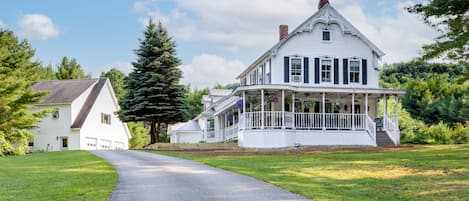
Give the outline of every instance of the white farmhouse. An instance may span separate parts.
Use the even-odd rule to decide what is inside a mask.
[[[40,103],[35,104],[35,110],[42,110],[46,109],[54,111],[40,121],[37,129],[31,130],[35,138],[29,143],[33,151],[46,151],[79,150],[114,149],[127,149],[130,133],[125,123],[121,122],[116,113],[119,109],[117,101],[110,82],[106,77],[101,79],[79,80],[60,80],[37,82],[31,86],[38,91],[49,91],[48,95],[44,97]]]
[[[279,42],[257,59],[237,77],[242,85],[230,94],[207,106],[205,111],[195,119],[200,125],[200,130],[196,132],[200,137],[193,141],[182,141],[186,143],[195,143],[199,141],[214,142],[237,140],[240,147],[267,148],[275,148],[297,146],[369,146],[398,145],[400,137],[397,106],[392,116],[387,108],[388,99],[393,97],[399,103],[399,97],[406,91],[383,89],[379,87],[379,71],[384,53],[366,37],[325,0],[320,0],[319,10],[290,33],[287,25],[281,25],[279,31]],[[171,142],[177,143],[181,134],[175,128],[171,133]],[[383,102],[384,115],[378,117],[378,102]],[[183,135],[189,135],[188,130]]]

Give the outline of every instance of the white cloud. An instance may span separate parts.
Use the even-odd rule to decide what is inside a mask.
[[[54,24],[52,20],[47,16],[40,14],[25,14],[18,20],[19,34],[22,36],[30,39],[34,39],[45,40],[58,36],[60,32],[58,26]]]
[[[395,16],[385,16],[375,17],[367,15],[358,4],[351,4],[338,11],[342,14],[367,37],[379,47],[387,54],[384,58],[384,61],[390,63],[410,60],[418,56],[420,50],[423,44],[430,43],[438,34],[437,32],[423,23],[416,15],[410,14],[403,8],[410,5],[412,5],[411,2],[400,2],[395,5]]]
[[[167,25],[171,33],[179,40],[200,40],[213,42],[226,50],[231,50],[235,51],[244,48],[252,48],[272,46],[278,39],[278,25],[283,24],[298,25],[316,10],[316,3],[309,0],[292,0],[288,1],[280,0],[258,0],[254,1],[248,0],[227,1],[199,0],[177,0],[178,9],[174,9],[169,13],[163,14],[159,9],[151,9],[149,5],[146,8],[146,16],[142,22],[147,22],[148,18],[152,18],[156,21],[160,20]]]
[[[198,40],[212,42],[224,50],[233,51],[238,51],[244,48],[270,48],[278,39],[278,24],[290,24],[290,31],[300,24],[317,10],[317,1],[305,0],[292,0],[288,1],[282,0],[238,0],[234,1],[228,0],[176,0],[177,8],[165,14],[154,5],[146,1],[144,9],[138,9],[146,14],[142,21],[146,23],[149,18],[161,21],[167,25],[172,35],[178,40],[186,40],[193,41]],[[396,1],[393,7],[379,4],[380,9],[384,9],[381,15],[375,16],[377,12],[365,12],[357,0],[336,0],[331,2],[346,18],[388,55],[383,59],[387,62],[393,62],[407,60],[418,56],[418,52],[423,44],[431,42],[437,35],[435,31],[426,25],[415,15],[409,13],[402,8],[413,3],[409,1],[404,2]]]
[[[6,24],[2,21],[0,19],[0,29],[3,28],[7,27],[6,26]]]
[[[239,60],[231,60],[227,61],[222,57],[215,55],[206,54],[202,54],[193,58],[192,63],[180,66],[183,73],[183,79],[180,81],[184,84],[190,84],[192,87],[203,88],[215,85],[216,84],[227,84],[235,82],[235,77],[247,67]]]

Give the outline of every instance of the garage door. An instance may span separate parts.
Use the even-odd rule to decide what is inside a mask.
[[[111,149],[111,141],[109,140],[101,139],[101,142],[99,146],[100,146],[99,149]]]
[[[96,150],[97,148],[97,138],[92,138],[86,137],[85,140],[85,148],[88,150]]]
[[[114,149],[119,149],[117,150],[121,149],[125,149],[127,148],[123,146],[126,145],[122,142],[116,141],[114,141]]]

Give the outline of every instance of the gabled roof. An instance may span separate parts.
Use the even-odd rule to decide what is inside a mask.
[[[41,102],[37,103],[37,105],[56,104],[70,104],[77,98],[85,91],[98,81],[98,79],[91,79],[89,80],[60,80],[46,81],[36,82],[32,84],[32,88],[37,91],[49,91],[49,93],[43,98]]]
[[[178,132],[197,131],[202,131],[198,122],[194,120],[191,120],[187,122],[174,125],[173,125],[174,127],[170,129],[170,133]]]
[[[107,80],[107,78],[100,78],[98,82],[95,84],[93,88],[82,107],[75,120],[71,126],[71,128],[77,129],[82,127],[86,119],[94,104],[95,103],[98,96],[105,84]]]
[[[232,90],[220,89],[210,89],[209,91],[209,95],[212,96],[227,96],[231,94],[232,92]]]
[[[81,107],[79,112],[77,116],[73,122],[71,126],[72,129],[80,129],[83,125],[91,110],[96,101],[97,98],[101,91],[104,87],[107,81],[107,78],[99,78],[101,79],[79,80],[60,80],[37,82],[32,85],[33,89],[37,91],[49,91],[50,93],[40,102],[35,105],[49,105],[70,104],[88,89],[92,87],[91,91],[84,103]]]
[[[344,34],[349,34],[357,37],[360,39],[372,49],[375,54],[381,57],[386,54],[381,50],[361,33],[358,29],[354,26],[344,17],[335,9],[329,4],[329,3],[325,5],[314,14],[306,20],[286,37],[277,43],[260,57],[245,70],[241,74],[237,76],[237,80],[238,79],[250,72],[253,69],[258,66],[261,62],[270,57],[276,55],[278,50],[284,44],[292,38],[298,34],[305,32],[311,32],[317,23],[334,24],[338,24],[341,30]]]

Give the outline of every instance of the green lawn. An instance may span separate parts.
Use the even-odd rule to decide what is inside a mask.
[[[118,180],[118,176],[116,171],[110,164],[88,152],[84,151],[71,151],[67,152],[37,153],[22,156],[16,156],[0,158],[0,200],[93,200],[107,200]]]
[[[348,152],[295,155],[262,155],[240,156],[193,156],[164,153],[189,159],[254,177],[315,200],[469,200],[469,145],[453,145],[449,146],[430,146],[420,149],[405,151],[383,152]]]

